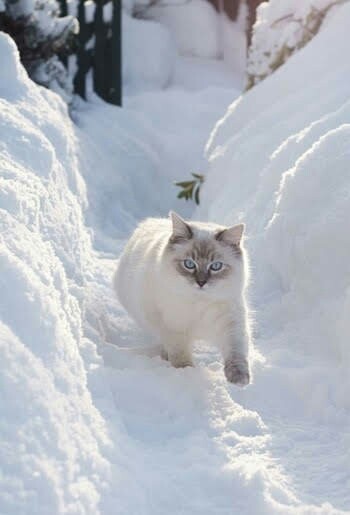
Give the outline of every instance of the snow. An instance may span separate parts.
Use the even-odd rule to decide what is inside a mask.
[[[87,0],[84,5],[85,15],[85,19],[86,23],[92,23],[94,20],[96,5],[94,1],[92,0]]]
[[[217,102],[220,102],[223,88],[231,94],[230,100],[242,90],[244,75],[240,69],[233,73],[231,69],[225,65],[224,60],[206,59],[201,59],[190,57],[178,57],[176,60],[174,74],[171,86],[178,89],[183,89],[187,91],[196,91],[206,89],[203,85],[207,85],[207,88],[221,88],[217,92]]]
[[[148,20],[152,20],[161,24],[163,28],[167,28],[177,52],[182,57],[181,61],[200,57],[202,62],[224,62],[228,70],[234,73],[240,80],[238,89],[242,90],[245,73],[246,59],[246,36],[245,31],[246,7],[242,4],[236,21],[230,20],[224,12],[219,12],[206,0],[192,0],[186,3],[181,0],[168,3],[154,3],[154,5],[139,5],[139,15]]]
[[[189,2],[174,2],[174,4],[162,5],[155,5],[148,8],[145,14],[148,18],[155,19],[167,27],[172,33],[175,39],[180,55],[187,56],[193,56],[207,58],[218,58],[220,53],[219,38],[219,17],[214,7],[208,2],[204,0],[192,0]]]
[[[237,77],[225,70],[221,61],[176,59],[173,79],[167,90],[156,84],[146,91],[128,91],[123,109],[106,105],[95,97],[75,105],[73,124],[60,97],[31,83],[19,62],[18,53],[10,38],[0,33],[0,62],[3,72],[0,84],[0,361],[0,512],[7,515],[28,514],[222,514],[337,514],[350,512],[349,483],[349,328],[348,309],[350,304],[348,223],[350,181],[348,171],[350,134],[348,88],[350,69],[346,59],[350,4],[345,5],[330,16],[320,34],[273,75],[234,102],[212,132],[207,148],[208,163],[201,154],[211,129],[237,95]],[[185,177],[198,168],[206,174],[200,209],[192,216],[224,223],[246,221],[252,268],[251,302],[255,315],[254,383],[243,391],[225,382],[220,358],[214,349],[199,346],[195,349],[195,369],[174,369],[157,357],[150,359],[144,338],[114,297],[111,285],[117,254],[139,219],[149,215],[164,215],[171,207],[188,214],[192,208],[176,200],[172,180]]]
[[[60,513],[69,511],[73,513],[94,512],[108,478],[110,465],[104,454],[109,447],[109,438],[103,419],[93,404],[88,386],[88,366],[83,361],[82,354],[87,351],[96,356],[96,368],[99,362],[91,343],[85,341],[81,325],[81,288],[91,246],[83,221],[84,193],[73,154],[74,135],[64,106],[58,97],[33,85],[20,66],[18,53],[10,38],[0,33],[0,55],[7,65],[6,80],[1,89],[1,149],[0,240],[1,298],[0,302],[1,366],[1,509],[2,513]]]
[[[271,0],[259,4],[257,11],[257,19],[253,28],[252,43],[249,52],[247,67],[248,78],[251,86],[269,75],[279,66],[288,59],[290,55],[306,44],[318,31],[320,25],[330,9],[339,6],[344,0],[306,0],[299,2],[292,0]]]
[[[139,92],[145,89],[156,89],[165,87],[170,83],[174,67],[176,54],[176,49],[170,33],[165,26],[153,21],[148,21],[136,19],[123,12],[122,26],[123,30],[123,85],[126,90],[130,92]]]

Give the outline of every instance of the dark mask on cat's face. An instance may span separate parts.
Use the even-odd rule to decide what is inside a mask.
[[[210,225],[185,222],[179,215],[171,212],[172,226],[172,234],[169,240],[169,248],[172,253],[174,266],[179,274],[186,279],[192,284],[198,288],[205,288],[217,285],[219,286],[222,281],[229,278],[230,274],[234,273],[235,266],[237,266],[237,260],[241,259],[242,252],[240,244],[244,226],[241,224],[228,228],[219,228],[215,227],[211,228]]]

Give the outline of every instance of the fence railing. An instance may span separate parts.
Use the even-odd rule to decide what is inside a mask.
[[[97,0],[92,1],[79,0],[77,16],[80,24],[80,29],[76,54],[77,60],[77,70],[74,80],[74,91],[82,97],[86,99],[86,86],[87,74],[91,69],[93,80],[93,90],[106,101],[112,104],[121,105],[122,101],[122,79],[121,40],[121,0]],[[67,0],[60,0],[62,14],[67,13]]]

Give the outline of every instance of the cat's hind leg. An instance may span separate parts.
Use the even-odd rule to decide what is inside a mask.
[[[162,342],[164,347],[164,351],[167,352],[168,359],[173,366],[177,368],[180,368],[189,366],[193,366],[192,351],[190,343],[186,334],[178,332],[169,332],[167,331],[162,333]]]

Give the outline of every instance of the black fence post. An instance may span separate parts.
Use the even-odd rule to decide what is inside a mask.
[[[4,26],[4,21],[5,15],[3,11],[0,11],[0,29],[1,31]]]
[[[86,99],[86,75],[89,69],[90,65],[90,57],[88,51],[84,48],[87,42],[89,37],[88,25],[87,27],[85,12],[85,0],[79,0],[78,13],[79,26],[80,28],[78,38],[77,61],[77,72],[74,79],[74,88],[75,92],[83,98]]]
[[[61,16],[63,17],[68,15],[68,13],[67,0],[59,0],[60,10]]]
[[[107,101],[108,97],[108,87],[106,83],[106,73],[110,65],[106,52],[108,32],[108,27],[103,18],[103,12],[104,0],[95,0],[96,5],[94,29],[95,37],[95,43],[93,63],[93,75],[94,91],[105,100]]]
[[[115,105],[122,106],[122,29],[121,22],[122,24],[121,7],[121,0],[113,0],[113,15],[111,23],[111,55],[110,86],[108,94],[109,102]]]
[[[67,0],[59,0],[60,9],[60,13],[62,17],[64,17],[68,15],[68,11]],[[61,56],[60,55],[60,59],[67,68],[68,65],[68,57],[65,55]]]

